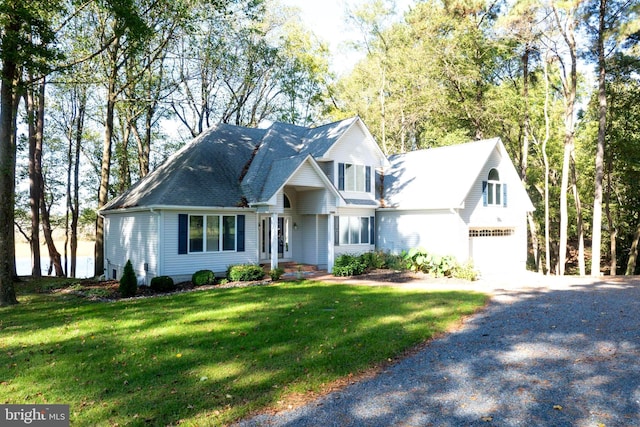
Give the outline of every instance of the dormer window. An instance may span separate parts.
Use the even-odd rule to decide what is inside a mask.
[[[348,163],[338,163],[338,189],[342,191],[357,192],[371,192],[371,166],[360,165]]]
[[[483,197],[483,206],[507,206],[507,184],[501,182],[498,170],[493,167],[489,172],[487,179],[487,181],[483,181],[482,185]]]

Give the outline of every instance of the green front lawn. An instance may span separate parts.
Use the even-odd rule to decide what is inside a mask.
[[[226,424],[261,408],[276,405],[278,401],[293,393],[320,392],[337,379],[366,370],[443,331],[485,304],[487,297],[478,293],[408,291],[386,287],[362,287],[326,284],[308,281],[247,288],[221,289],[110,303],[87,301],[71,295],[27,294],[19,297],[21,305],[0,309],[0,403],[70,403],[72,425],[162,425],[182,423],[201,426]]]

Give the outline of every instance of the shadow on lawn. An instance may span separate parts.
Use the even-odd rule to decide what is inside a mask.
[[[602,282],[568,288],[522,292],[510,295],[516,299],[498,298],[483,312],[471,318],[461,330],[434,341],[423,350],[391,367],[372,379],[355,384],[299,409],[274,415],[264,415],[245,421],[241,425],[315,426],[324,425],[359,426],[421,425],[448,426],[512,426],[516,425],[557,426],[619,426],[640,425],[640,287],[632,282]]]
[[[285,393],[309,391],[297,389],[300,377],[311,381],[311,390],[318,391],[324,383],[368,368],[372,360],[380,362],[424,340],[426,324],[433,334],[445,330],[444,324],[465,310],[470,311],[485,297],[477,294],[458,292],[440,293],[400,292],[389,289],[311,283],[209,291],[113,303],[94,303],[62,297],[47,300],[47,304],[26,303],[3,313],[0,335],[15,334],[11,342],[2,346],[2,352],[8,355],[8,363],[0,365],[0,376],[4,390],[0,392],[0,400],[12,403],[70,403],[73,425],[92,425],[106,423],[167,425],[183,420],[199,425],[225,423],[258,408],[275,404]]]

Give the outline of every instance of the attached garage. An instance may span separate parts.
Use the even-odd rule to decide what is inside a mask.
[[[475,268],[484,276],[524,271],[526,267],[527,243],[526,216],[533,206],[500,138],[457,145],[416,151],[390,157],[391,168],[378,177],[383,208],[377,210],[378,237],[377,248],[386,251],[396,252],[419,245],[431,252],[443,255],[452,254],[461,262],[472,261]]]
[[[505,227],[503,228],[474,228],[469,230],[469,259],[472,260],[475,267],[486,275],[501,273],[517,270],[522,268],[522,256],[523,248],[518,238],[515,227]]]

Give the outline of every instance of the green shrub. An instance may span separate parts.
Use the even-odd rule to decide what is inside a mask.
[[[435,254],[431,254],[422,248],[411,248],[408,253],[403,251],[403,257],[406,263],[406,268],[412,271],[432,274],[436,277],[440,277],[444,276],[448,277],[452,276],[453,269],[457,264],[455,258],[451,256],[442,256]]]
[[[380,269],[386,267],[386,257],[384,252],[380,251],[374,251],[372,252],[367,252],[360,255],[360,261],[364,263],[367,269]]]
[[[124,267],[123,274],[120,280],[119,285],[119,291],[122,297],[126,298],[131,297],[136,295],[137,289],[137,279],[130,260],[128,260]]]
[[[271,269],[269,272],[270,278],[271,276],[272,281],[276,281],[279,280],[282,275],[285,272],[283,268],[282,267],[278,267],[274,269]]]
[[[453,277],[467,280],[474,281],[478,279],[478,272],[474,268],[472,262],[468,262],[465,264],[457,264],[454,268],[452,273]]]
[[[362,256],[358,256],[349,254],[342,254],[335,259],[333,270],[333,275],[336,276],[341,277],[359,275],[363,274],[366,271],[367,267],[366,263],[362,260]]]
[[[264,278],[265,273],[263,269],[260,265],[254,264],[242,264],[240,265],[233,265],[228,267],[227,272],[227,278],[231,281],[251,281],[260,280]]]
[[[191,282],[196,286],[211,285],[215,284],[216,277],[214,272],[210,270],[200,270],[196,272],[192,275]]]
[[[398,254],[387,253],[383,253],[384,259],[384,268],[395,270],[406,270],[406,264],[402,255]]]
[[[151,279],[150,286],[153,291],[158,292],[167,292],[175,290],[174,282],[172,278],[168,276],[159,276]]]

